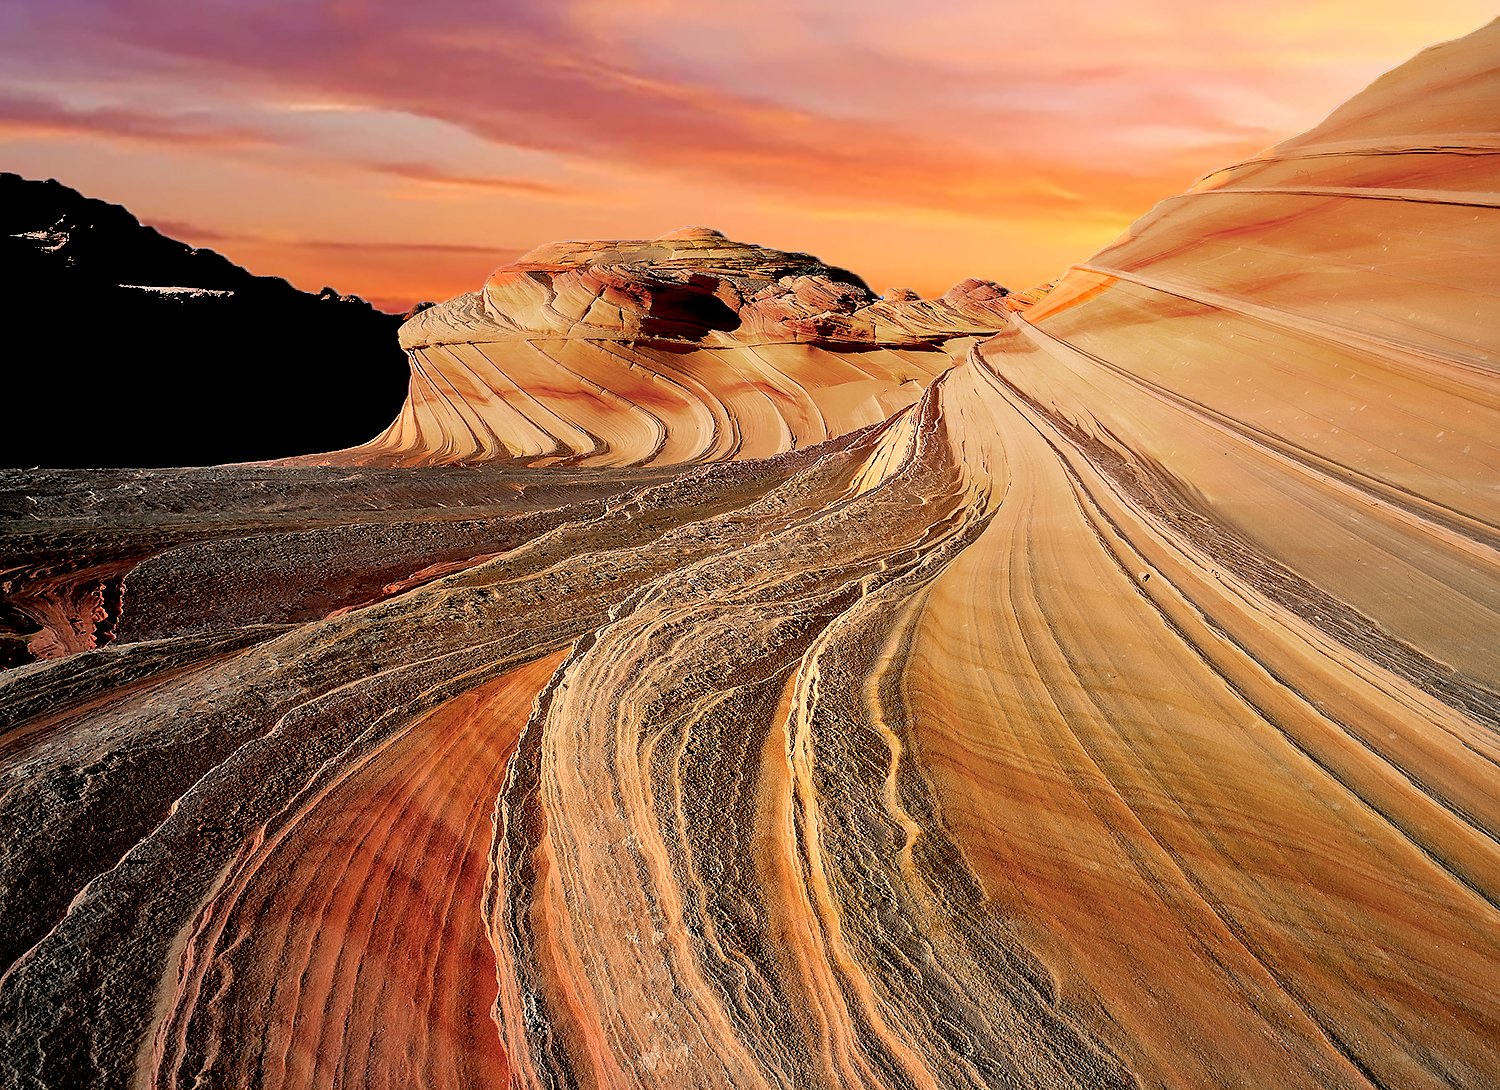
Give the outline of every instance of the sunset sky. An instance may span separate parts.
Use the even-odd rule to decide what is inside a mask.
[[[861,273],[878,292],[896,284],[932,294],[971,274],[1022,287],[1052,278],[1106,243],[1147,207],[1204,174],[1308,127],[1373,78],[1428,45],[1469,32],[1494,16],[1491,4],[1456,0],[1204,5],[1195,1],[1010,3],[1003,0],[759,0],[755,3],[660,0],[7,0],[0,12],[0,169],[58,180],[126,207],[162,231],[313,291],[327,283],[395,309],[477,288],[487,271],[539,243],[560,238],[652,237],[686,224],[714,225],[735,238],[810,252]]]

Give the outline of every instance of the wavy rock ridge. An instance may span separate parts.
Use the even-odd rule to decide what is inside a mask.
[[[1500,753],[1500,353],[1500,201],[1500,22],[1403,65],[1313,130],[1158,207],[1115,245],[1065,276],[891,417],[771,458],[700,465],[269,468],[4,478],[0,501],[31,513],[5,540],[14,563],[124,570],[115,645],[0,675],[1,846],[0,1053],[8,1082],[39,1086],[828,1087],[1488,1087],[1500,1082],[1500,858],[1494,772]],[[567,329],[698,323],[712,306],[604,306],[590,285],[569,296]],[[507,309],[523,344],[557,308],[536,276],[510,271],[536,309]],[[498,320],[471,297],[464,325],[500,345]],[[86,486],[109,514],[88,524],[68,517]]]
[[[885,419],[914,402],[931,379],[961,359],[974,337],[999,330],[1009,312],[1005,288],[980,280],[966,280],[935,301],[899,290],[880,300],[853,275],[810,257],[732,241],[708,228],[688,228],[654,240],[549,244],[492,273],[482,290],[417,313],[401,328],[401,342],[412,360],[411,392],[398,420],[372,442],[334,456],[294,460],[301,464],[423,465],[522,459],[532,464],[657,465],[765,457],[828,439]]]

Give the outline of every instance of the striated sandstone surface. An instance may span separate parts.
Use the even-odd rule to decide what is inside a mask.
[[[931,379],[961,360],[976,335],[988,336],[1007,321],[1006,289],[987,281],[967,280],[938,300],[876,297],[856,276],[811,257],[728,240],[712,228],[686,228],[654,240],[563,242],[542,246],[492,273],[482,289],[412,315],[399,335],[412,363],[411,391],[398,419],[376,440],[335,455],[296,459],[297,464],[431,465],[509,460],[532,464],[659,465],[765,457],[829,439],[883,420],[915,402]]]
[[[1000,329],[887,417],[796,436],[781,407],[755,416],[703,379],[691,410],[734,425],[696,429],[594,362],[595,401],[541,438],[527,454],[506,445],[503,413],[560,381],[549,363],[490,387],[478,360],[545,343],[607,354],[649,389],[666,353],[828,352],[815,377],[848,345],[956,329],[944,310],[899,293],[875,303],[854,282],[700,230],[648,243],[554,245],[405,327],[418,372],[403,420],[379,442],[334,457],[373,464],[0,475],[5,586],[72,617],[100,586],[109,646],[0,673],[0,1067],[5,1085],[58,1086],[1486,1088],[1500,1083],[1500,802],[1500,299],[1500,22],[1403,65],[1306,135],[1209,177],[1053,285],[999,304]],[[420,385],[467,357],[474,380],[441,413]],[[997,303],[971,283],[948,307]]]

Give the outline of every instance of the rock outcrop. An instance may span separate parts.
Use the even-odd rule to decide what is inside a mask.
[[[623,425],[605,447],[551,436],[520,456],[495,420],[560,374],[550,356],[506,390],[476,377],[448,410],[423,409],[360,456],[421,464],[0,475],[6,570],[123,579],[108,647],[0,673],[0,1068],[7,1084],[36,1086],[821,1087],[1490,1087],[1499,1083],[1500,967],[1500,449],[1500,132],[1500,22],[1403,65],[1307,135],[1210,177],[1050,287],[1006,297],[972,284],[945,303],[865,297],[857,283],[703,233],[595,252],[553,248],[406,326],[419,366],[450,378],[498,345],[611,352],[623,374],[577,428],[595,438],[612,417],[681,420],[652,399],[664,353],[824,352],[814,377],[868,331],[954,331],[947,313],[999,304],[1002,328],[945,371],[945,348],[866,350],[930,355],[936,377],[910,405],[860,427],[856,415],[747,459],[783,412],[725,413],[748,439]]]
[[[0,432],[0,466],[82,467],[205,464],[283,457],[360,441],[377,432],[401,406],[406,363],[394,339],[400,319],[327,287],[319,294],[302,293],[280,278],[255,276],[210,249],[190,247],[139,223],[125,208],[88,198],[55,181],[35,181],[0,172],[0,268],[6,279],[5,402],[14,408]]]
[[[962,359],[976,336],[986,336],[1005,325],[1007,289],[986,281],[968,280],[938,300],[880,299],[848,271],[826,266],[811,256],[730,241],[717,231],[702,227],[679,230],[655,240],[563,242],[540,247],[492,274],[482,290],[415,313],[401,329],[401,342],[413,361],[410,395],[397,421],[376,440],[336,455],[296,459],[296,464],[428,465],[512,460],[531,464],[658,465],[764,457],[829,439],[884,419],[914,403],[931,379]]]

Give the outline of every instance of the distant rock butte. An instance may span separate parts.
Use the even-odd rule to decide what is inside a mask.
[[[945,301],[871,298],[849,274],[695,229],[650,242],[555,244],[406,326],[419,381],[402,424],[358,457],[395,463],[494,458],[482,465],[247,466],[151,472],[0,474],[0,593],[73,648],[93,623],[109,647],[0,672],[0,1079],[4,1087],[520,1090],[1495,1090],[1500,1078],[1500,253],[1500,21],[1387,75],[1316,128],[1161,204],[1099,255],[1019,298],[971,283]],[[976,324],[1000,330],[961,353]]]
[[[1003,286],[968,279],[939,299],[925,301],[909,291],[882,300],[852,274],[805,255],[730,240],[715,230],[693,226],[651,240],[558,242],[539,247],[491,274],[481,290],[414,313],[399,332],[412,366],[411,392],[398,420],[374,441],[335,455],[291,460],[293,464],[420,465],[525,459],[533,464],[652,465],[764,457],[834,437],[886,418],[916,401],[931,379],[963,359],[974,339],[1001,329],[1014,306]]]

